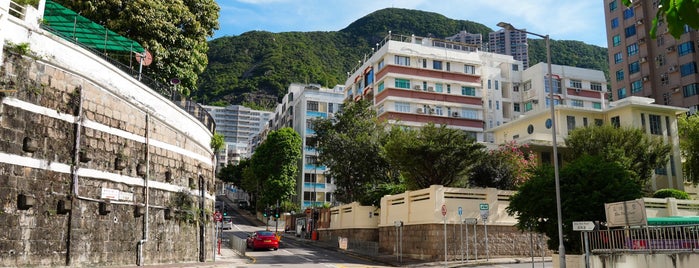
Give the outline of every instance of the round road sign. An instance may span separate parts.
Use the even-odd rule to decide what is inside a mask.
[[[441,208],[441,212],[443,216],[446,216],[447,212],[447,208],[445,204],[443,204]]]

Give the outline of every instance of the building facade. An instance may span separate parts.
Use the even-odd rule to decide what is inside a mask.
[[[460,32],[452,36],[444,38],[448,41],[464,43],[467,44],[472,45],[474,48],[474,52],[476,48],[477,49],[483,50],[483,41],[482,34],[476,34],[470,33],[466,31],[460,31]]]
[[[601,109],[595,107],[567,105],[555,105],[555,119],[557,144],[561,151],[565,149],[565,139],[574,128],[608,124],[620,127],[629,127],[642,129],[650,136],[662,138],[666,143],[672,146],[670,157],[664,168],[656,169],[649,186],[654,190],[666,188],[684,189],[684,182],[682,172],[677,124],[677,116],[687,112],[685,108],[654,104],[654,99],[632,96],[618,101],[610,102]],[[525,144],[536,153],[540,162],[552,164],[552,129],[551,112],[547,109],[543,109],[536,112],[529,113],[524,117],[505,125],[492,129],[496,144],[502,144],[513,140],[520,144]]]
[[[521,61],[524,69],[527,69],[529,66],[527,33],[520,31],[501,29],[501,30],[489,33],[488,50],[490,52],[501,54],[510,55],[516,60]]]
[[[689,109],[689,113],[696,113],[699,108],[699,75],[697,71],[697,63],[699,56],[696,52],[699,38],[699,32],[685,25],[685,31],[678,40],[667,33],[667,25],[661,21],[658,25],[656,38],[652,39],[649,33],[658,8],[659,1],[633,1],[633,5],[629,7],[624,6],[621,0],[604,0],[604,4],[608,46],[610,73],[613,99],[617,100],[632,96],[640,96],[654,99],[657,104],[685,107]]]
[[[343,86],[337,86],[332,89],[324,88],[319,85],[294,83],[289,86],[288,92],[277,107],[276,112],[272,121],[273,129],[277,130],[286,127],[292,128],[302,137],[302,157],[299,163],[299,172],[297,180],[296,197],[292,200],[300,205],[301,209],[312,207],[321,207],[325,204],[334,204],[333,192],[336,188],[330,177],[325,175],[328,168],[318,163],[318,155],[316,134],[312,126],[312,120],[319,118],[329,119],[342,110],[343,96]]]
[[[251,153],[256,141],[255,137],[263,130],[274,112],[268,111],[255,110],[241,105],[230,105],[225,107],[213,106],[203,106],[212,116],[217,126],[217,132],[223,136],[226,145],[223,151],[218,154],[218,169],[229,164],[238,164],[240,160],[249,157]]]

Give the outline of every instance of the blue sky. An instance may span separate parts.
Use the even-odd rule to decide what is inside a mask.
[[[215,34],[213,38],[239,35],[247,31],[262,30],[271,32],[308,31],[337,31],[344,28],[356,20],[376,10],[391,7],[428,11],[438,13],[452,19],[469,20],[483,24],[495,30],[500,29],[495,25],[502,20],[520,28],[525,28],[529,31],[543,35],[548,34],[555,40],[576,40],[603,47],[607,46],[606,40],[604,11],[605,1],[595,0],[482,0],[478,1],[460,0],[280,0],[216,0],[221,9],[219,20],[220,28]]]

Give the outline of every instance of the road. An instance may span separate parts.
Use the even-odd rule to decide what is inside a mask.
[[[305,268],[320,267],[338,267],[342,268],[363,267],[390,267],[379,264],[370,261],[336,251],[308,245],[291,239],[282,239],[282,243],[279,250],[261,250],[253,251],[249,249],[245,254],[251,259],[250,264],[244,267],[269,267],[273,266],[284,267],[301,267]],[[233,209],[229,209],[227,214],[233,216],[233,229],[223,231],[222,237],[225,241],[235,236],[244,240],[249,233],[258,230],[265,230],[264,225],[259,225],[258,222],[251,220],[241,214],[238,208],[234,207],[232,202],[224,198],[227,206],[233,207]]]

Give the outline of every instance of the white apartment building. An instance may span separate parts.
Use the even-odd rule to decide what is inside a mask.
[[[251,151],[253,138],[263,130],[272,116],[273,112],[256,110],[240,105],[230,105],[225,107],[213,106],[203,106],[212,116],[216,125],[216,131],[223,136],[226,144],[225,149],[217,155],[218,161],[217,166],[220,168],[226,165],[239,163],[241,159],[247,158],[251,155]]]
[[[302,137],[303,143],[302,157],[299,163],[299,172],[297,180],[296,196],[293,201],[298,203],[302,209],[321,206],[326,203],[334,203],[333,193],[336,188],[330,177],[326,175],[327,168],[317,162],[318,155],[316,134],[312,127],[312,120],[316,118],[332,118],[334,114],[341,111],[344,98],[342,85],[332,89],[324,88],[319,85],[294,83],[289,86],[288,92],[283,98],[282,103],[278,104],[275,115],[272,121],[273,129],[277,130],[286,127],[291,127]]]
[[[501,54],[512,55],[517,60],[521,61],[525,70],[529,67],[528,48],[527,33],[513,30],[501,29],[501,30],[489,33],[488,47],[488,51]]]

